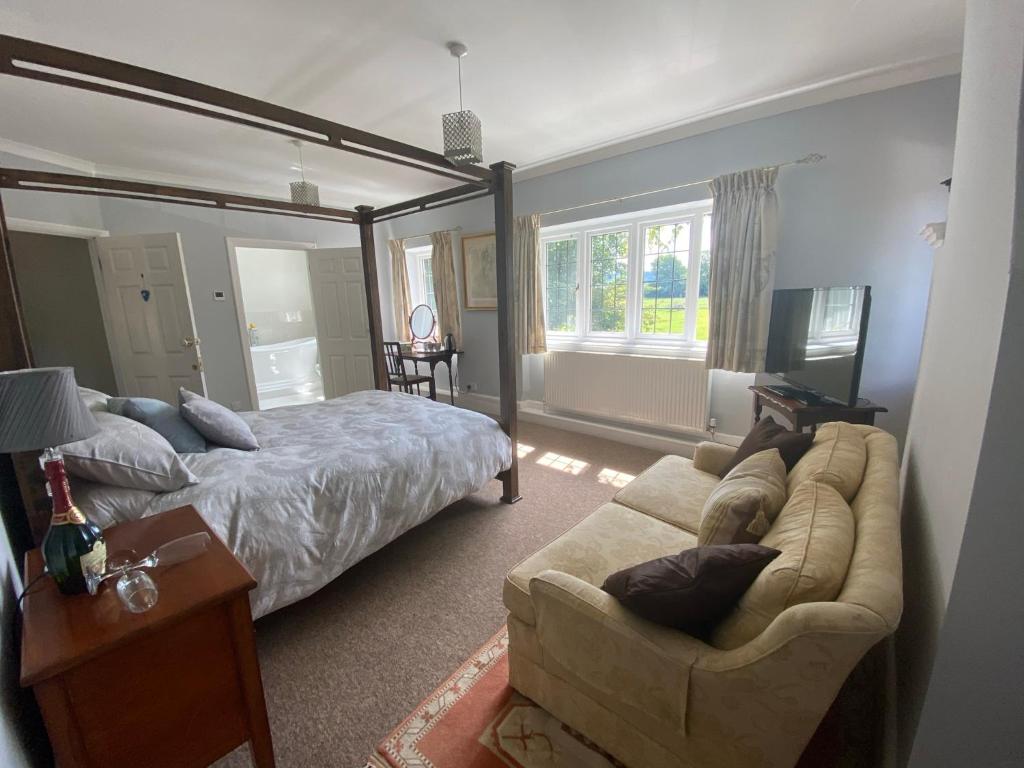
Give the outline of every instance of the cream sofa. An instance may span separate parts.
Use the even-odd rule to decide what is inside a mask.
[[[897,446],[893,437],[877,428],[843,423],[820,428],[811,449],[788,476],[788,494],[808,478],[837,487],[848,498],[854,521],[852,557],[836,601],[806,602],[781,609],[762,633],[731,649],[715,647],[679,631],[655,625],[626,610],[600,587],[607,575],[621,568],[695,546],[702,506],[735,449],[710,442],[698,445],[693,460],[667,455],[569,531],[513,568],[504,582],[503,599],[508,612],[510,676],[512,686],[632,768],[794,766],[849,673],[869,649],[896,628],[902,608]],[[837,449],[832,433],[863,439],[862,458]]]

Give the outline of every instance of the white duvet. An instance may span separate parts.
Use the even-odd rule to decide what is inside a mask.
[[[183,454],[182,459],[200,479],[200,484],[158,495],[85,484],[75,494],[82,509],[103,526],[192,503],[259,582],[250,599],[256,618],[306,597],[340,575],[343,571],[451,503],[481,488],[511,463],[511,442],[492,418],[413,395],[372,390],[318,403],[241,414],[252,428],[262,448],[258,453],[216,448],[205,454]]]

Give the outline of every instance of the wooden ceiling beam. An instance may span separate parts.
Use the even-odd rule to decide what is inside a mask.
[[[445,204],[450,204],[463,201],[456,198],[464,198],[470,195],[474,197],[491,193],[490,188],[482,191],[476,185],[466,184],[429,194],[392,205],[382,207],[373,211],[373,217],[375,221],[379,221],[428,210],[432,207],[441,207],[434,204],[444,201],[452,201]]]
[[[116,96],[234,123],[369,157],[481,186],[489,186],[492,176],[490,169],[475,165],[455,166],[441,154],[226,90],[141,67],[10,36],[0,35],[0,73]]]
[[[354,210],[297,204],[292,202],[224,193],[207,190],[80,175],[0,168],[0,188],[28,191],[42,191],[181,204],[207,208],[282,215],[304,218],[359,224],[360,215]]]

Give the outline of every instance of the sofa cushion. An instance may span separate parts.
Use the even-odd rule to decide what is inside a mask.
[[[835,600],[844,584],[855,542],[855,525],[852,511],[838,491],[828,485],[809,480],[794,491],[769,531],[761,540],[761,545],[779,550],[783,553],[764,569],[739,601],[735,609],[716,629],[711,638],[713,645],[727,650],[742,646],[760,634],[785,609],[800,603]]]
[[[786,501],[786,467],[778,449],[772,449],[751,455],[730,471],[709,496],[704,505],[697,541],[701,546],[725,544],[757,543],[767,531]]]
[[[696,547],[629,567],[611,574],[601,587],[631,611],[652,622],[682,630],[696,637],[705,637],[710,629],[730,611],[765,566],[782,553],[777,550],[750,543]]]
[[[696,534],[700,525],[701,513],[706,499],[721,480],[715,475],[695,469],[691,460],[676,455],[666,455],[615,494],[613,501],[652,516],[690,532]]]
[[[788,470],[792,470],[798,461],[811,446],[813,437],[810,433],[794,432],[776,423],[772,417],[766,416],[758,421],[742,442],[731,459],[720,472],[723,478],[742,461],[756,453],[773,448],[778,448]]]
[[[862,481],[867,459],[867,451],[863,436],[855,426],[845,422],[831,422],[821,426],[815,434],[812,446],[792,469],[787,482],[788,492],[791,496],[797,487],[808,480],[815,480],[835,488],[848,503],[855,497]]]
[[[595,586],[600,586],[610,574],[629,566],[696,546],[696,535],[643,513],[614,502],[608,502],[545,547],[522,561],[507,574],[503,589],[503,600],[506,607],[515,617],[531,625],[535,625],[535,614],[529,591],[529,580],[546,570],[555,570],[570,574]]]

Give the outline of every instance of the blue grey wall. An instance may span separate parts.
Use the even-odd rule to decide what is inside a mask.
[[[947,192],[938,182],[950,176],[957,109],[958,77],[948,77],[859,96],[765,118],[516,183],[513,198],[516,214],[548,210],[672,185],[737,170],[791,160],[815,151],[828,155],[827,160],[814,166],[782,169],[778,185],[780,216],[777,287],[871,284],[874,297],[861,394],[891,409],[877,423],[904,439],[918,364],[932,262],[932,249],[917,235],[923,224],[946,219]],[[496,312],[462,312],[466,352],[461,368],[462,381],[476,382],[481,393],[497,394]],[[391,221],[383,227],[393,238],[459,225],[465,235],[493,228],[491,201],[485,199]],[[714,375],[711,410],[724,434],[744,434],[750,425],[749,376]],[[707,198],[707,188],[700,186],[593,208],[581,213],[545,217],[545,225]],[[537,398],[542,391],[542,367],[527,361],[522,397]],[[378,249],[384,249],[386,237],[378,235]]]

